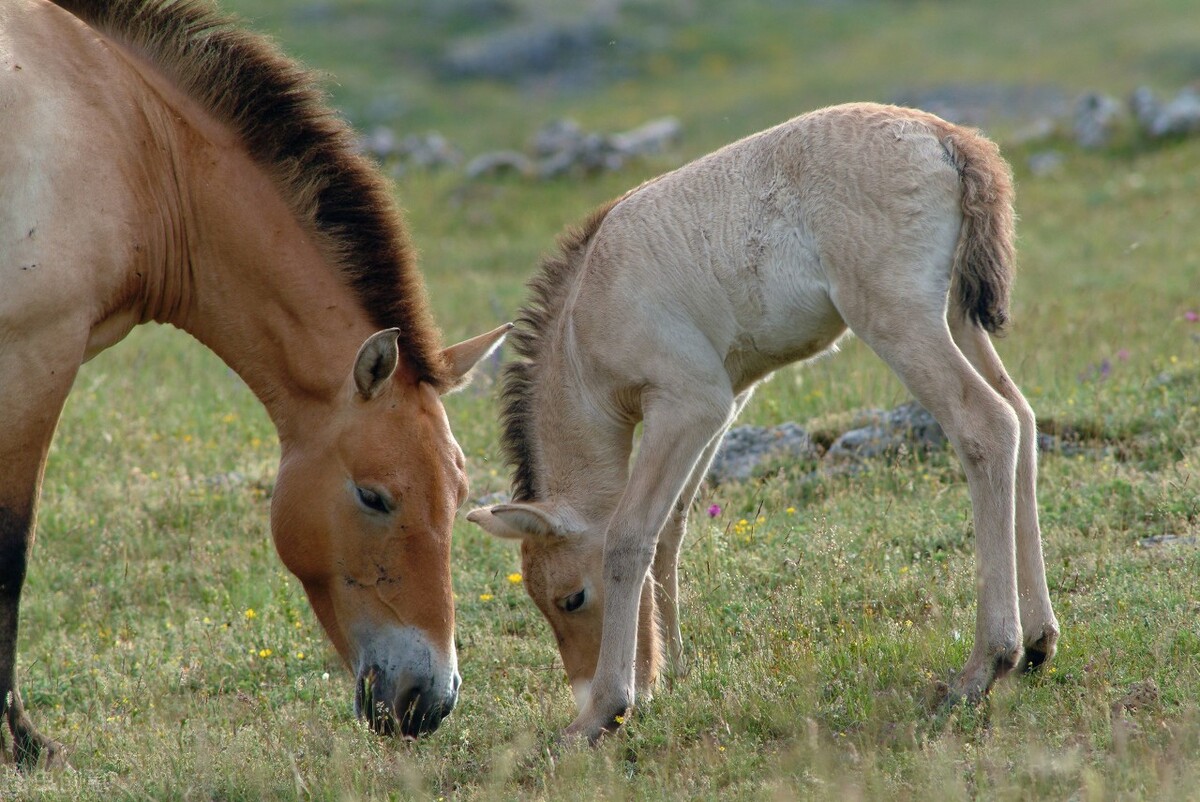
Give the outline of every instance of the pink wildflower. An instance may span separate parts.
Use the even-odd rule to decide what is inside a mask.
[[[718,504],[714,503],[707,509],[707,513],[710,518],[714,518],[720,515],[722,511],[722,509]]]
[[[1189,310],[1184,313],[1184,317],[1188,322],[1192,322],[1194,323],[1200,321],[1200,313],[1195,310]]]

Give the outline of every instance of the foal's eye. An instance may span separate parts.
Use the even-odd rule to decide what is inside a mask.
[[[585,590],[582,589],[577,592],[566,597],[560,600],[559,605],[564,612],[570,613],[579,610],[584,604],[586,597]]]
[[[378,492],[357,485],[355,489],[358,501],[364,507],[374,512],[383,513],[389,513],[391,510],[387,500]]]

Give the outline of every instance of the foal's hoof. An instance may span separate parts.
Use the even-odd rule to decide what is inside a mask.
[[[946,711],[961,704],[975,706],[984,701],[995,682],[1012,672],[1020,660],[1020,651],[1019,647],[1002,649],[974,663],[970,661],[964,669],[952,682],[937,682],[935,695],[937,708],[942,711]]]
[[[691,668],[690,661],[682,655],[669,661],[665,675],[666,684],[668,690],[673,690],[677,682],[681,682],[686,679],[690,672]]]
[[[1026,646],[1017,670],[1022,673],[1028,673],[1036,670],[1044,663],[1052,659],[1056,651],[1059,632],[1057,625],[1049,624],[1044,626],[1040,636]]]
[[[934,680],[927,696],[927,705],[930,712],[938,714],[945,714],[960,706],[978,706],[986,697],[986,692],[976,692],[966,691],[959,687],[958,683],[939,680]]]

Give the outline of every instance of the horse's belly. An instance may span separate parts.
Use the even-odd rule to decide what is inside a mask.
[[[743,321],[743,328],[732,344],[725,362],[735,389],[744,389],[780,367],[817,356],[831,348],[848,327],[823,291],[777,295],[762,306],[759,316]]]

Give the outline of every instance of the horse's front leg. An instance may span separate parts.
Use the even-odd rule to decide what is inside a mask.
[[[607,528],[604,553],[604,590],[603,628],[598,662],[587,704],[566,731],[567,736],[585,736],[592,741],[618,726],[635,699],[635,662],[641,593],[655,555],[658,536],[706,450],[731,419],[734,405],[731,393],[722,396],[710,391],[707,399],[662,397],[647,405],[642,442],[625,491]],[[674,616],[674,632],[669,637],[678,638],[677,612],[673,593],[670,615]],[[672,547],[673,558],[663,560],[673,573],[678,551],[678,542]]]
[[[18,634],[19,605],[32,537],[33,507],[31,498],[27,505],[17,506],[0,505],[0,713],[6,720],[13,739],[13,758],[21,769],[31,769],[37,766],[40,756],[45,755],[46,767],[53,767],[62,757],[62,746],[37,732],[24,708],[16,681],[16,650]]]
[[[86,332],[81,333],[67,317],[60,329],[38,337],[29,334],[19,348],[0,349],[0,716],[5,718],[13,739],[13,756],[20,768],[33,769],[43,755],[48,768],[63,760],[62,746],[37,732],[24,708],[16,680],[16,657],[20,601],[33,540],[38,497],[47,454],[60,411],[83,355]]]

